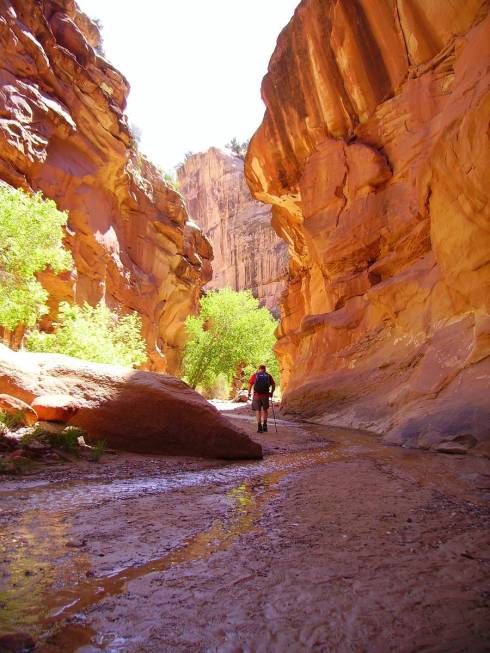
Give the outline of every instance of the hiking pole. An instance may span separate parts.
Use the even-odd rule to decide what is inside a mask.
[[[271,404],[272,408],[273,416],[275,427],[275,431],[277,434],[277,427],[275,414],[274,407],[273,399],[271,397]]]

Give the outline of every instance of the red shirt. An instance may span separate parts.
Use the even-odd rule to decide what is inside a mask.
[[[249,381],[249,387],[253,386],[255,382],[256,378],[256,373],[254,373],[251,377]],[[269,393],[266,394],[262,393],[258,393],[254,391],[254,397],[260,398],[269,396]],[[270,381],[270,385],[272,385],[273,390],[275,387],[275,382],[272,376],[272,375],[269,374]]]

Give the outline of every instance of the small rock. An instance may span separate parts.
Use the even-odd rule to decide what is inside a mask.
[[[46,452],[50,450],[50,447],[36,439],[31,439],[27,444],[23,445],[23,449],[36,455],[36,456],[41,455]]]
[[[66,424],[59,422],[52,422],[40,420],[38,426],[50,434],[57,434],[64,430]]]
[[[439,453],[454,454],[466,454],[468,450],[468,446],[464,443],[452,441],[447,442],[443,442],[434,447],[434,450]]]
[[[13,451],[6,456],[6,459],[13,462],[14,461],[22,461],[22,460],[26,461],[28,460],[25,456],[23,451],[20,449],[18,449]]]
[[[80,540],[72,540],[68,541],[65,545],[66,547],[75,548],[81,548],[85,546],[86,546],[87,541],[84,539]]]
[[[28,653],[35,649],[35,642],[29,634],[20,631],[18,632],[6,634],[0,637],[0,653]]]

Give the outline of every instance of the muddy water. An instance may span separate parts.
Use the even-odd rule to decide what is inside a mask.
[[[233,540],[253,528],[265,505],[277,491],[276,486],[282,478],[292,471],[325,462],[342,454],[329,450],[320,450],[312,452],[289,454],[257,463],[235,464],[227,468],[185,474],[177,473],[170,477],[104,482],[93,481],[62,483],[57,487],[36,484],[28,490],[0,492],[0,498],[20,496],[26,509],[17,532],[17,537],[8,539],[6,532],[0,540],[0,555],[5,555],[12,544],[16,546],[16,553],[10,563],[13,570],[11,587],[8,591],[0,593],[2,612],[1,627],[6,632],[14,630],[20,624],[30,627],[32,632],[41,639],[58,631],[57,625],[68,618],[108,597],[123,593],[130,581],[154,572],[163,572],[176,565],[206,558],[229,547]],[[70,529],[68,516],[74,504],[79,509],[97,502],[202,487],[237,483],[225,492],[233,504],[224,519],[215,520],[210,527],[190,538],[170,553],[137,566],[113,570],[107,576],[86,580],[86,574],[91,565],[85,552],[66,558],[66,537]],[[59,631],[56,640],[63,643],[63,650],[76,650],[80,645],[80,638],[89,641],[94,632],[90,627],[70,626],[61,641]],[[44,583],[26,583],[30,569],[42,558],[51,561]],[[68,636],[76,638],[71,645]],[[74,542],[74,549],[81,542]]]
[[[148,475],[143,457],[131,461],[132,470],[141,464],[141,475],[123,479],[116,463],[104,473],[57,482],[43,477],[0,492],[3,513],[0,555],[5,568],[0,596],[2,632],[25,629],[38,640],[38,650],[46,653],[110,651],[197,651],[416,650],[400,646],[389,649],[362,647],[347,625],[331,617],[343,602],[320,593],[312,600],[312,576],[335,572],[336,563],[326,560],[338,557],[338,547],[365,537],[362,548],[353,553],[349,567],[358,568],[360,551],[372,565],[373,577],[361,580],[364,569],[338,575],[340,584],[356,578],[370,587],[369,600],[383,604],[383,591],[374,589],[380,581],[376,571],[388,556],[386,533],[398,532],[405,549],[425,539],[431,548],[453,527],[455,535],[449,549],[480,565],[481,584],[488,582],[488,563],[481,547],[488,545],[485,506],[490,486],[486,461],[439,456],[381,446],[370,436],[319,427],[280,424],[281,433],[264,435],[264,444],[271,453],[261,462],[224,464],[182,472],[176,460],[174,469]],[[485,606],[474,613],[464,604],[466,628],[477,648],[485,639]],[[366,623],[377,622],[384,633],[382,605],[377,613],[353,599],[343,609],[346,614],[367,611]],[[420,510],[425,519],[416,533],[410,517],[410,537],[406,537],[406,518],[394,527],[395,515]],[[293,589],[303,596],[306,584],[308,609],[290,602]],[[283,588],[282,596],[270,605],[270,579]],[[424,572],[424,552],[419,560],[411,563],[415,577]],[[290,605],[288,622],[271,628],[271,622],[283,623],[284,604]],[[461,520],[469,523],[473,539],[468,542]],[[436,625],[432,642],[435,648],[439,639]],[[294,568],[299,577],[285,581]],[[434,518],[439,506],[445,517]],[[367,503],[360,514],[357,508],[362,501]],[[392,626],[391,637],[401,637]],[[442,606],[440,620],[448,618]],[[432,574],[440,566],[428,565]],[[381,634],[377,645],[384,646]]]

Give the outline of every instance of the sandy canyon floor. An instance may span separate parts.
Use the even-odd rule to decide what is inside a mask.
[[[171,652],[276,653],[311,651],[345,652],[490,651],[490,464],[486,458],[438,454],[381,445],[370,435],[313,425],[278,422],[278,430],[259,437],[267,454],[262,462],[220,462],[107,453],[99,464],[84,462],[46,467],[0,484],[0,634],[20,630],[30,633],[37,642],[36,653],[164,653]],[[251,434],[256,430],[250,411],[242,407],[230,414]]]

